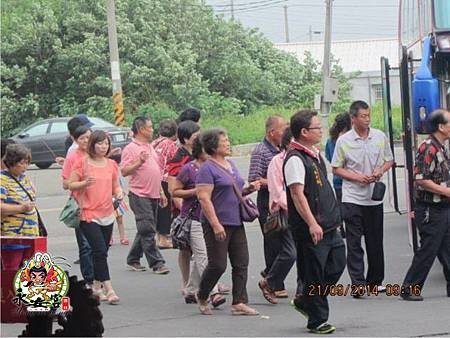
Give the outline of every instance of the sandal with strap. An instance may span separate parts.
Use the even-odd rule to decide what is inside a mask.
[[[122,245],[129,245],[129,240],[126,238],[122,238],[124,239],[120,239],[121,246]]]
[[[207,304],[208,303],[204,304],[203,304],[199,302],[199,310],[202,315],[211,315],[213,314],[212,311]]]
[[[104,294],[103,289],[99,288],[101,289],[92,288],[92,292],[94,296],[98,297],[98,298],[100,302],[108,300],[106,295]]]
[[[114,305],[118,304],[120,301],[120,299],[116,294],[114,290],[110,290],[106,295],[107,300],[109,304]]]
[[[216,308],[225,303],[227,299],[219,294],[215,294],[210,297],[210,301],[213,307]]]
[[[232,315],[254,316],[259,315],[259,312],[254,309],[250,307],[245,304],[240,304],[239,307],[232,306],[232,307],[231,311]]]

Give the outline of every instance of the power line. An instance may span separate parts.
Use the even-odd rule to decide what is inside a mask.
[[[268,3],[275,1],[273,0],[262,0],[260,1],[256,1],[245,3],[239,3],[214,5],[209,5],[212,7],[221,7],[219,8],[226,7],[232,7],[232,6],[236,7],[254,5]]]

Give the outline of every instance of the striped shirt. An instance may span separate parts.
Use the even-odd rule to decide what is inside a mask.
[[[267,173],[269,164],[274,156],[280,153],[280,150],[275,147],[265,138],[262,142],[256,146],[251,155],[249,172],[248,179],[249,182],[252,182],[261,178],[267,179]]]
[[[39,236],[39,232],[38,219],[36,209],[31,210],[33,211],[12,215],[1,215],[1,236]],[[28,196],[18,184],[10,177],[6,174],[6,170],[1,172],[0,179],[0,197],[2,203],[12,204],[16,205],[25,202],[29,202],[30,200]],[[35,193],[30,180],[26,175],[21,175],[17,179],[33,198],[35,200]]]

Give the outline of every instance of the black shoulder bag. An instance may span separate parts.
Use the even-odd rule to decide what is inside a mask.
[[[43,222],[39,212],[36,206],[35,205],[36,214],[37,212],[38,222],[39,232],[39,236],[47,237],[48,233],[47,234],[47,230]],[[12,178],[27,195],[31,202],[35,202],[35,201],[29,193],[17,179],[8,172],[4,172],[8,177]]]
[[[193,204],[191,208],[190,208],[186,217],[181,217],[181,215],[178,216],[172,221],[170,234],[172,240],[173,248],[182,250],[190,248],[190,234],[192,222],[192,216],[195,211],[199,206],[199,202],[197,198]]]

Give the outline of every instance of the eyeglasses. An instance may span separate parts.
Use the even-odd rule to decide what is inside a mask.
[[[313,127],[307,128],[304,129],[311,130],[320,130],[318,129],[322,130],[324,128],[321,126],[317,127]]]

